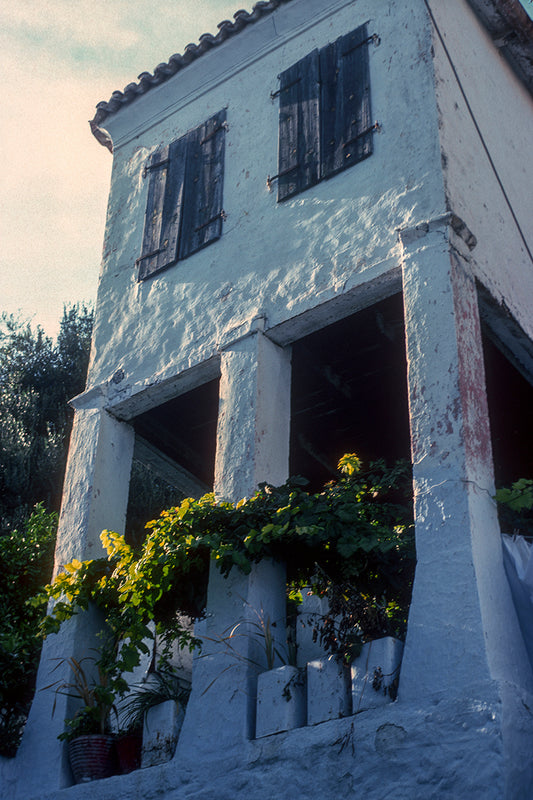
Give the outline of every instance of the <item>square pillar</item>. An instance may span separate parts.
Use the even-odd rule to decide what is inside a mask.
[[[105,555],[99,538],[103,528],[124,531],[135,432],[130,426],[111,417],[103,408],[102,398],[89,393],[76,399],[76,411],[71,438],[56,545],[54,575],[74,558],[84,560]],[[59,633],[50,635],[44,642],[37,679],[35,696],[18,753],[13,762],[13,774],[17,776],[10,797],[23,798],[60,789],[72,783],[65,745],[56,738],[64,730],[64,719],[72,714],[76,702],[62,695],[55,695],[53,689],[41,690],[58,679],[72,680],[66,664],[52,671],[60,659],[73,656],[79,659],[92,654],[91,649],[97,645],[95,637],[100,625],[95,613],[81,613],[63,625]],[[52,718],[54,699],[57,707]]]
[[[242,746],[243,739],[254,737],[257,673],[266,666],[258,632],[261,616],[275,626],[273,630],[278,633],[280,645],[285,643],[285,571],[283,565],[265,561],[253,567],[248,577],[235,568],[226,580],[213,563],[210,573],[206,618],[197,634],[205,637],[201,656],[196,659],[193,671],[193,686],[183,730],[178,745],[178,756],[194,758],[197,748],[221,754]],[[252,330],[246,335],[225,345],[221,352],[221,375],[215,475],[215,494],[233,502],[252,496],[260,482],[267,481],[275,485],[283,484],[288,477],[290,406],[290,352],[275,345],[259,330]],[[238,635],[232,642],[243,658],[231,657],[220,641],[238,623]]]
[[[468,250],[453,230],[464,230],[452,214],[400,234],[403,251],[403,276],[417,555],[417,565],[399,693],[400,699],[416,701],[442,693],[457,697],[469,688],[493,681],[510,681],[524,687],[531,686],[531,675],[503,567],[500,535],[494,496],[492,456],[476,286],[470,270]]]
[[[225,346],[221,353],[221,373],[214,488],[216,495],[235,502],[254,494],[260,482],[267,481],[273,485],[282,485],[288,479],[290,419],[290,388],[291,374],[290,351],[273,344],[260,330]]]

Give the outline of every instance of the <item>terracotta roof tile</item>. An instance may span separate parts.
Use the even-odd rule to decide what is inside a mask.
[[[128,84],[123,91],[114,91],[108,101],[102,101],[97,104],[97,111],[90,123],[93,134],[110,114],[114,113],[154,87],[164,82],[205,53],[241,31],[245,27],[256,22],[291,0],[262,0],[256,2],[251,12],[239,10],[234,13],[234,21],[225,20],[218,24],[218,33],[214,35],[207,33],[201,34],[198,44],[190,43],[185,48],[183,54],[173,54],[167,63],[161,63],[156,66],[153,73],[143,72],[138,77],[138,83],[133,82]]]
[[[98,102],[95,116],[90,122],[92,132],[100,142],[104,138],[104,144],[109,147],[109,137],[99,129],[101,125],[109,115],[117,111],[154,87],[164,82],[208,51],[235,35],[249,25],[256,22],[291,0],[262,0],[256,2],[251,12],[239,10],[234,13],[234,21],[224,20],[218,24],[218,34],[205,33],[200,36],[198,44],[191,43],[186,46],[182,54],[173,54],[167,63],[161,63],[156,66],[153,73],[143,72],[138,77],[138,83],[133,82],[128,84],[123,91],[114,91],[110,100]],[[533,94],[533,24],[520,4],[518,0],[466,0],[470,5],[488,30],[496,44],[511,64],[524,84]]]

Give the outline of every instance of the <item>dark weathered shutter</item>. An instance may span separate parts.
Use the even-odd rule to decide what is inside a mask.
[[[372,133],[367,28],[366,23],[320,51],[321,106],[321,177],[325,178],[371,155],[373,146]]]
[[[179,251],[179,259],[185,258],[220,237],[222,232],[223,214],[223,190],[226,111],[222,111],[188,134],[184,205]]]
[[[226,113],[224,109],[205,123],[169,145],[161,148],[152,155],[145,168],[149,184],[141,255],[139,259],[139,280],[143,280],[195,252],[221,236],[223,211],[224,140]]]
[[[138,260],[139,268],[139,279],[143,279],[157,270],[158,255],[160,255],[160,245],[164,199],[169,161],[169,147],[165,146],[154,152],[145,167],[145,172],[149,179],[141,254]]]
[[[278,171],[278,201],[283,200],[315,184],[319,179],[319,95],[318,72],[318,50],[313,52],[280,74],[279,146]]]
[[[151,157],[145,169],[149,181],[141,257],[138,259],[139,267],[139,279],[141,280],[175,263],[178,257],[178,245],[183,199],[184,171],[186,156],[186,140],[182,138],[156,151]]]
[[[187,140],[185,136],[169,144],[169,167],[167,175],[167,183],[165,192],[161,238],[161,253],[158,257],[158,267],[162,269],[175,263],[178,259],[180,233],[183,216],[185,169],[187,154]]]

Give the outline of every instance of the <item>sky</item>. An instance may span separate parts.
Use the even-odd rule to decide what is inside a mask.
[[[47,335],[56,336],[64,304],[95,301],[102,247],[112,155],[93,138],[87,122],[94,116],[97,101],[108,100],[115,89],[121,90],[143,71],[153,72],[154,67],[179,52],[205,32],[216,34],[219,21],[232,18],[238,8],[252,9],[255,0],[170,0],[158,5],[165,13],[154,13],[158,6],[153,0],[14,0],[0,4],[0,73],[2,77],[2,101],[0,107],[0,145],[3,158],[0,181],[0,312],[12,313],[43,327]]]
[[[112,157],[91,135],[87,121],[94,116],[96,102],[109,99],[114,89],[122,89],[144,71],[151,71],[205,32],[216,34],[219,21],[230,19],[239,7],[251,11],[255,0],[168,0],[157,5],[151,0],[11,0],[0,5],[0,73],[2,77],[2,98],[0,116],[0,145],[3,156],[0,183],[0,312],[14,313],[56,336],[64,303],[94,302],[99,270]],[[533,17],[533,0],[521,0],[529,15]]]

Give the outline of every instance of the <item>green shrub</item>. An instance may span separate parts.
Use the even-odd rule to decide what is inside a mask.
[[[267,557],[286,562],[288,580],[292,588],[312,584],[323,594],[335,587],[347,587],[373,621],[373,628],[402,635],[406,625],[415,560],[411,496],[410,466],[401,462],[389,468],[380,460],[364,470],[355,454],[348,454],[339,462],[339,481],[328,483],[320,493],[307,493],[303,479],[292,480],[277,488],[264,483],[253,497],[234,504],[216,500],[210,493],[199,500],[185,499],[180,505],[167,510],[146,526],[149,532],[140,550],[135,552],[120,534],[104,530],[101,538],[109,556],[105,559],[71,562],[34,604],[55,599],[53,612],[43,620],[43,633],[57,632],[62,622],[94,602],[102,610],[116,642],[110,652],[117,653],[117,671],[130,671],[138,662],[140,651],[147,652],[146,637],[151,635],[148,623],[155,620],[157,635],[169,645],[176,639],[181,646],[193,646],[197,643],[182,617],[199,618],[205,611],[209,565],[212,560],[225,577],[234,566],[247,575],[255,562]],[[353,616],[357,603],[346,613]],[[115,644],[120,639],[123,643],[118,651]]]
[[[517,533],[529,537],[533,536],[533,480],[522,478],[513,483],[510,487],[503,487],[497,490],[495,498],[498,503],[498,511],[502,532],[510,534]]]
[[[15,755],[35,688],[35,679],[42,643],[39,629],[44,613],[43,608],[26,605],[26,601],[40,589],[51,577],[58,514],[48,513],[39,503],[21,530],[13,530],[0,536],[0,754],[10,757]]]

